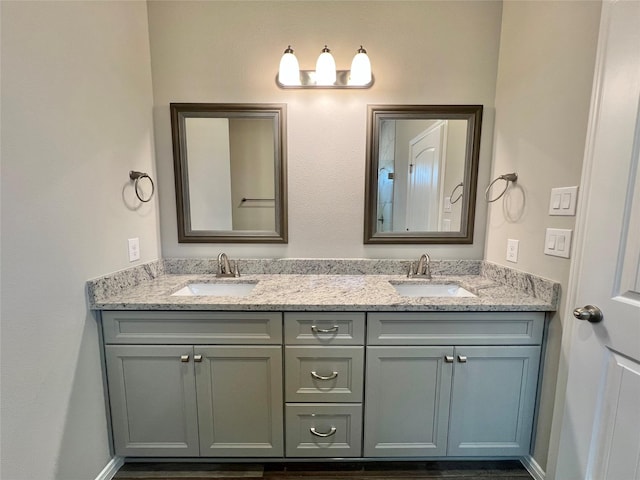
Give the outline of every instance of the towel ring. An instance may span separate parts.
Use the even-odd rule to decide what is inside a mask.
[[[146,173],[131,170],[129,173],[129,176],[132,181],[134,181],[134,188],[136,195],[141,202],[145,203],[150,201],[155,191],[155,186],[153,181],[150,176]],[[138,183],[142,178],[147,178],[151,184],[152,190],[147,199],[143,198],[138,188]]]
[[[516,183],[518,176],[516,173],[510,173],[508,174],[501,175],[493,180],[489,185],[485,191],[485,200],[490,203],[494,202],[501,198],[506,192],[509,186],[510,182]],[[489,199],[489,194],[492,187],[499,180],[505,180],[505,186],[502,192],[496,197],[492,199]]]
[[[461,182],[455,186],[452,191],[450,195],[450,202],[451,204],[455,204],[457,202],[462,198],[464,191],[463,186],[464,188],[464,186],[463,182]],[[457,189],[462,187],[462,189],[459,195],[454,199],[452,199],[453,196]]]

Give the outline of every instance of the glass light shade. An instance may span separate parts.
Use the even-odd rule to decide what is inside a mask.
[[[326,44],[317,60],[316,67],[316,84],[325,86],[332,85],[336,82],[336,66],[335,61]]]
[[[350,85],[366,85],[371,82],[372,76],[370,59],[361,45],[353,59],[351,66],[349,82]]]
[[[290,46],[287,47],[280,61],[278,79],[281,84],[289,86],[300,85],[300,74],[299,63]]]

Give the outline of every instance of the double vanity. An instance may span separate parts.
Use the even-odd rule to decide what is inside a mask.
[[[124,457],[213,457],[217,459],[384,459],[521,457],[529,453],[534,420],[546,313],[557,309],[558,285],[553,282],[481,261],[433,261],[433,278],[406,276],[408,262],[389,260],[241,260],[240,278],[216,278],[215,261],[167,259],[89,282],[89,300],[101,323],[114,452]]]

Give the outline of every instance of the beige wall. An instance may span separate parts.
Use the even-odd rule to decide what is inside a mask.
[[[509,1],[504,2],[499,66],[496,93],[496,117],[492,177],[509,172],[518,172],[517,186],[504,198],[490,205],[486,241],[486,260],[559,281],[564,292],[567,285],[570,260],[544,255],[543,250],[546,227],[574,229],[575,217],[548,217],[550,189],[554,187],[578,185],[582,166],[593,74],[601,3],[594,1],[559,2],[555,1]],[[547,454],[556,455],[549,451],[549,439],[563,322],[560,314],[556,314],[550,322],[534,458],[544,469],[547,464]],[[505,261],[507,239],[519,239],[519,259],[517,265]]]
[[[447,212],[443,213],[443,219],[449,219],[451,223],[451,231],[459,231],[461,227],[460,223],[462,207],[467,190],[466,186],[458,187],[454,193],[454,189],[459,183],[464,182],[464,171],[466,156],[466,143],[468,122],[463,120],[449,120],[447,128],[446,167],[444,189],[444,198],[449,197],[455,199],[462,195],[451,207],[451,212]]]
[[[212,256],[223,250],[233,257],[341,257],[401,258],[416,257],[425,250],[425,246],[363,246],[366,104],[481,104],[485,105],[480,162],[480,185],[488,180],[493,130],[494,99],[501,15],[501,1],[419,1],[333,2],[319,1],[249,2],[227,1],[205,2],[157,1],[148,3],[153,82],[157,164],[160,193],[162,249],[165,257]],[[177,237],[169,111],[169,102],[270,102],[287,104],[289,241],[288,245],[230,244],[178,244]],[[360,43],[370,52],[376,84],[370,90],[280,90],[274,81],[282,51],[291,43],[303,69],[314,69],[316,59],[325,43],[332,49],[339,69],[347,69]],[[474,245],[459,246],[434,245],[427,248],[434,258],[483,258],[486,217],[486,204],[478,202]]]
[[[110,459],[96,319],[87,311],[85,285],[87,279],[128,267],[127,238],[139,237],[143,263],[159,257],[157,199],[136,210],[127,207],[135,204],[127,173],[134,168],[154,175],[151,79],[146,5],[142,2],[1,2],[1,129],[2,189],[1,410],[1,478],[8,480],[94,480]]]
[[[275,195],[275,173],[274,162],[275,148],[274,125],[272,119],[229,119],[231,162],[231,183],[234,230],[256,230],[275,231],[275,209],[273,201],[251,200],[242,203],[242,198],[259,199],[273,199]]]

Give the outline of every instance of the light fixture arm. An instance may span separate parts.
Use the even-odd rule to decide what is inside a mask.
[[[277,86],[282,89],[369,89],[374,83],[374,76],[371,77],[371,82],[365,85],[349,85],[350,70],[336,70],[336,82],[332,85],[317,85],[315,81],[315,70],[300,70],[300,85],[286,85],[281,83],[277,74],[275,79]]]

